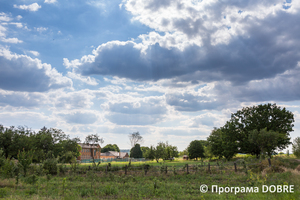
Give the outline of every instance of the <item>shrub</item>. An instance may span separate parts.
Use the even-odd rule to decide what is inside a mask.
[[[56,175],[57,173],[57,159],[53,158],[50,158],[46,159],[43,163],[43,168],[46,173],[47,174]]]

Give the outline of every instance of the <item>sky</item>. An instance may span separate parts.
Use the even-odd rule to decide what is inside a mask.
[[[122,149],[131,149],[128,134],[138,131],[144,139],[142,146],[155,145],[161,141],[177,146],[180,151],[184,150],[192,140],[205,140],[214,128],[223,126],[230,118],[231,114],[244,107],[268,103],[274,103],[294,113],[294,131],[290,135],[292,139],[300,135],[300,1],[282,0],[141,0],[87,0],[83,1],[65,0],[0,0],[0,124],[7,126],[25,126],[37,131],[43,127],[60,129],[71,137],[78,137],[83,141],[87,135],[98,133],[104,140],[103,146],[107,144],[116,144]]]

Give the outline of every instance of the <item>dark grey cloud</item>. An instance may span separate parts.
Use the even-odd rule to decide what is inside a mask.
[[[50,65],[46,64],[42,64],[38,59],[33,59],[27,56],[21,55],[12,55],[8,50],[4,49],[0,45],[0,88],[6,90],[16,91],[39,92],[43,92],[47,91],[51,89],[55,89],[67,87],[71,87],[72,83],[71,79],[64,77],[60,74],[54,69],[52,69]]]
[[[192,81],[203,81],[207,82],[224,80],[229,81],[236,85],[245,84],[252,80],[261,80],[267,78],[272,78],[286,70],[295,68],[299,60],[300,50],[300,27],[294,24],[298,24],[300,17],[299,13],[293,14],[287,13],[283,11],[278,11],[276,15],[269,15],[264,20],[252,22],[249,26],[245,26],[246,35],[236,36],[233,37],[228,44],[222,44],[212,45],[209,38],[205,39],[203,47],[195,46],[187,47],[183,52],[175,48],[167,49],[162,47],[157,43],[148,47],[144,55],[139,49],[135,48],[133,42],[129,42],[124,45],[115,44],[108,46],[103,46],[99,48],[94,62],[86,62],[79,66],[78,72],[84,75],[91,75],[95,74],[117,76],[139,81],[151,80],[155,81],[168,78],[177,78],[177,80]]]
[[[60,113],[59,116],[60,116],[69,123],[76,124],[92,124],[97,121],[98,117],[93,113],[85,112],[78,111],[80,112],[76,112],[67,114]]]

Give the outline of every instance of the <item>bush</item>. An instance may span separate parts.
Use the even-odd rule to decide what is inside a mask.
[[[58,170],[57,163],[57,159],[53,158],[50,158],[46,159],[43,163],[43,168],[46,173],[47,174],[56,175],[57,173],[57,168]]]

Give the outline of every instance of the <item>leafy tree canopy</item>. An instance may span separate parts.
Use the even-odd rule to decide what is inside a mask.
[[[226,122],[224,126],[218,129],[214,129],[208,139],[212,154],[219,157],[225,157],[229,159],[236,153],[247,153],[259,156],[263,151],[268,152],[268,154],[276,149],[281,150],[287,147],[291,143],[290,140],[289,134],[293,129],[294,118],[293,113],[274,104],[269,104],[247,107],[244,108],[231,115],[231,119]],[[267,145],[263,146],[259,140],[265,140],[276,136],[276,140],[267,140],[269,141]]]
[[[187,149],[188,151],[188,155],[190,159],[195,159],[196,157],[196,161],[198,158],[204,158],[204,149],[202,144],[199,140],[195,140],[193,141],[189,144],[189,145]]]

